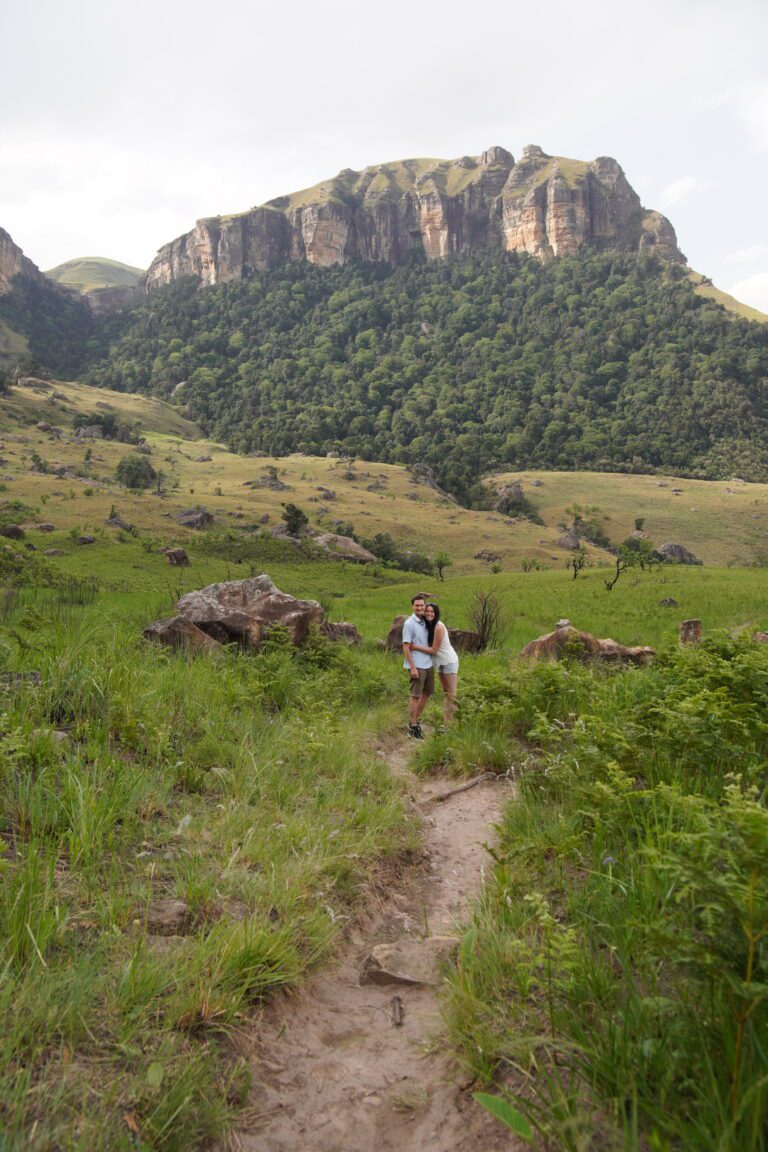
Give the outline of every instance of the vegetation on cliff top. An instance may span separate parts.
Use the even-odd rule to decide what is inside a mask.
[[[431,463],[443,485],[466,499],[483,471],[532,467],[652,472],[656,468],[717,479],[737,473],[749,479],[768,479],[768,328],[734,319],[715,303],[696,295],[682,268],[666,266],[651,256],[583,254],[545,264],[513,254],[484,254],[465,259],[400,267],[358,263],[323,270],[300,262],[255,276],[252,280],[198,291],[191,281],[154,293],[128,318],[125,314],[101,326],[107,360],[93,365],[88,379],[94,384],[170,397],[178,384],[187,414],[239,452],[260,449],[273,453],[341,451],[384,462]]]

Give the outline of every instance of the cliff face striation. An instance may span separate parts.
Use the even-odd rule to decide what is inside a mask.
[[[10,236],[4,229],[0,228],[0,295],[8,293],[12,288],[11,282],[15,276],[22,275],[38,283],[43,283],[45,278],[39,268],[28,258],[24,254],[21,248],[16,245]]]
[[[654,250],[667,260],[683,261],[671,223],[659,213],[644,209],[617,161],[605,156],[588,163],[549,155],[537,146],[528,146],[518,161],[502,147],[492,147],[480,156],[454,160],[413,159],[367,168],[359,172],[345,169],[334,178],[309,189],[278,198],[241,214],[198,220],[193,230],[161,248],[144,278],[148,289],[192,275],[204,286],[242,279],[281,261],[302,259],[324,267],[356,258],[399,264],[416,250],[433,260],[459,253],[492,248],[522,252],[545,259],[579,251],[583,246],[624,251]]]

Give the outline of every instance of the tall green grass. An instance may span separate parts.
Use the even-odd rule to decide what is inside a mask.
[[[465,716],[456,732],[425,748],[421,758],[426,769],[463,747],[462,727],[506,739],[515,764],[517,797],[504,814],[493,872],[461,949],[461,963],[450,987],[449,1022],[454,1041],[473,1073],[484,1082],[498,1080],[548,1147],[560,1149],[692,1149],[698,1152],[743,1152],[768,1148],[768,813],[766,806],[768,739],[768,648],[721,634],[693,649],[665,651],[653,669],[601,672],[574,665],[536,667],[480,677],[464,698]]]
[[[0,687],[0,1124],[2,1148],[175,1149],[198,1147],[221,1134],[247,1092],[247,1067],[230,1040],[254,1006],[274,989],[292,985],[323,956],[384,864],[415,844],[417,834],[402,811],[399,786],[374,751],[382,725],[392,725],[401,687],[391,660],[377,651],[353,652],[316,638],[296,652],[278,634],[259,656],[227,651],[214,658],[192,659],[150,646],[139,638],[146,611],[115,611],[114,598],[91,587],[20,592],[5,619],[0,658],[15,674]],[[146,931],[157,901],[170,898],[185,900],[190,912],[177,937],[157,937]],[[35,669],[42,681],[14,677]]]

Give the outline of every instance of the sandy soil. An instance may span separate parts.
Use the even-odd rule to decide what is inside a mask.
[[[253,1091],[245,1124],[231,1136],[230,1147],[253,1152],[493,1152],[518,1148],[515,1139],[474,1102],[466,1076],[445,1052],[436,987],[360,983],[360,973],[373,945],[404,937],[459,933],[471,900],[478,893],[489,858],[483,846],[492,839],[499,808],[510,787],[506,782],[486,782],[439,803],[433,797],[451,787],[445,780],[420,782],[407,771],[407,748],[385,754],[393,770],[406,776],[412,798],[424,814],[424,862],[410,870],[363,924],[353,928],[333,965],[320,972],[298,994],[271,1002],[260,1016],[252,1039]],[[401,1011],[402,1024],[394,1025]]]

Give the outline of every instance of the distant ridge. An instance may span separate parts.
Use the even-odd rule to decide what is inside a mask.
[[[46,277],[64,287],[78,292],[86,297],[93,313],[97,315],[114,312],[130,304],[142,290],[143,270],[104,257],[84,257],[68,261],[44,273]]]
[[[144,273],[142,269],[136,268],[111,259],[100,257],[83,257],[67,261],[45,272],[46,276],[58,283],[85,293],[104,288],[129,286],[134,287],[138,285]]]

